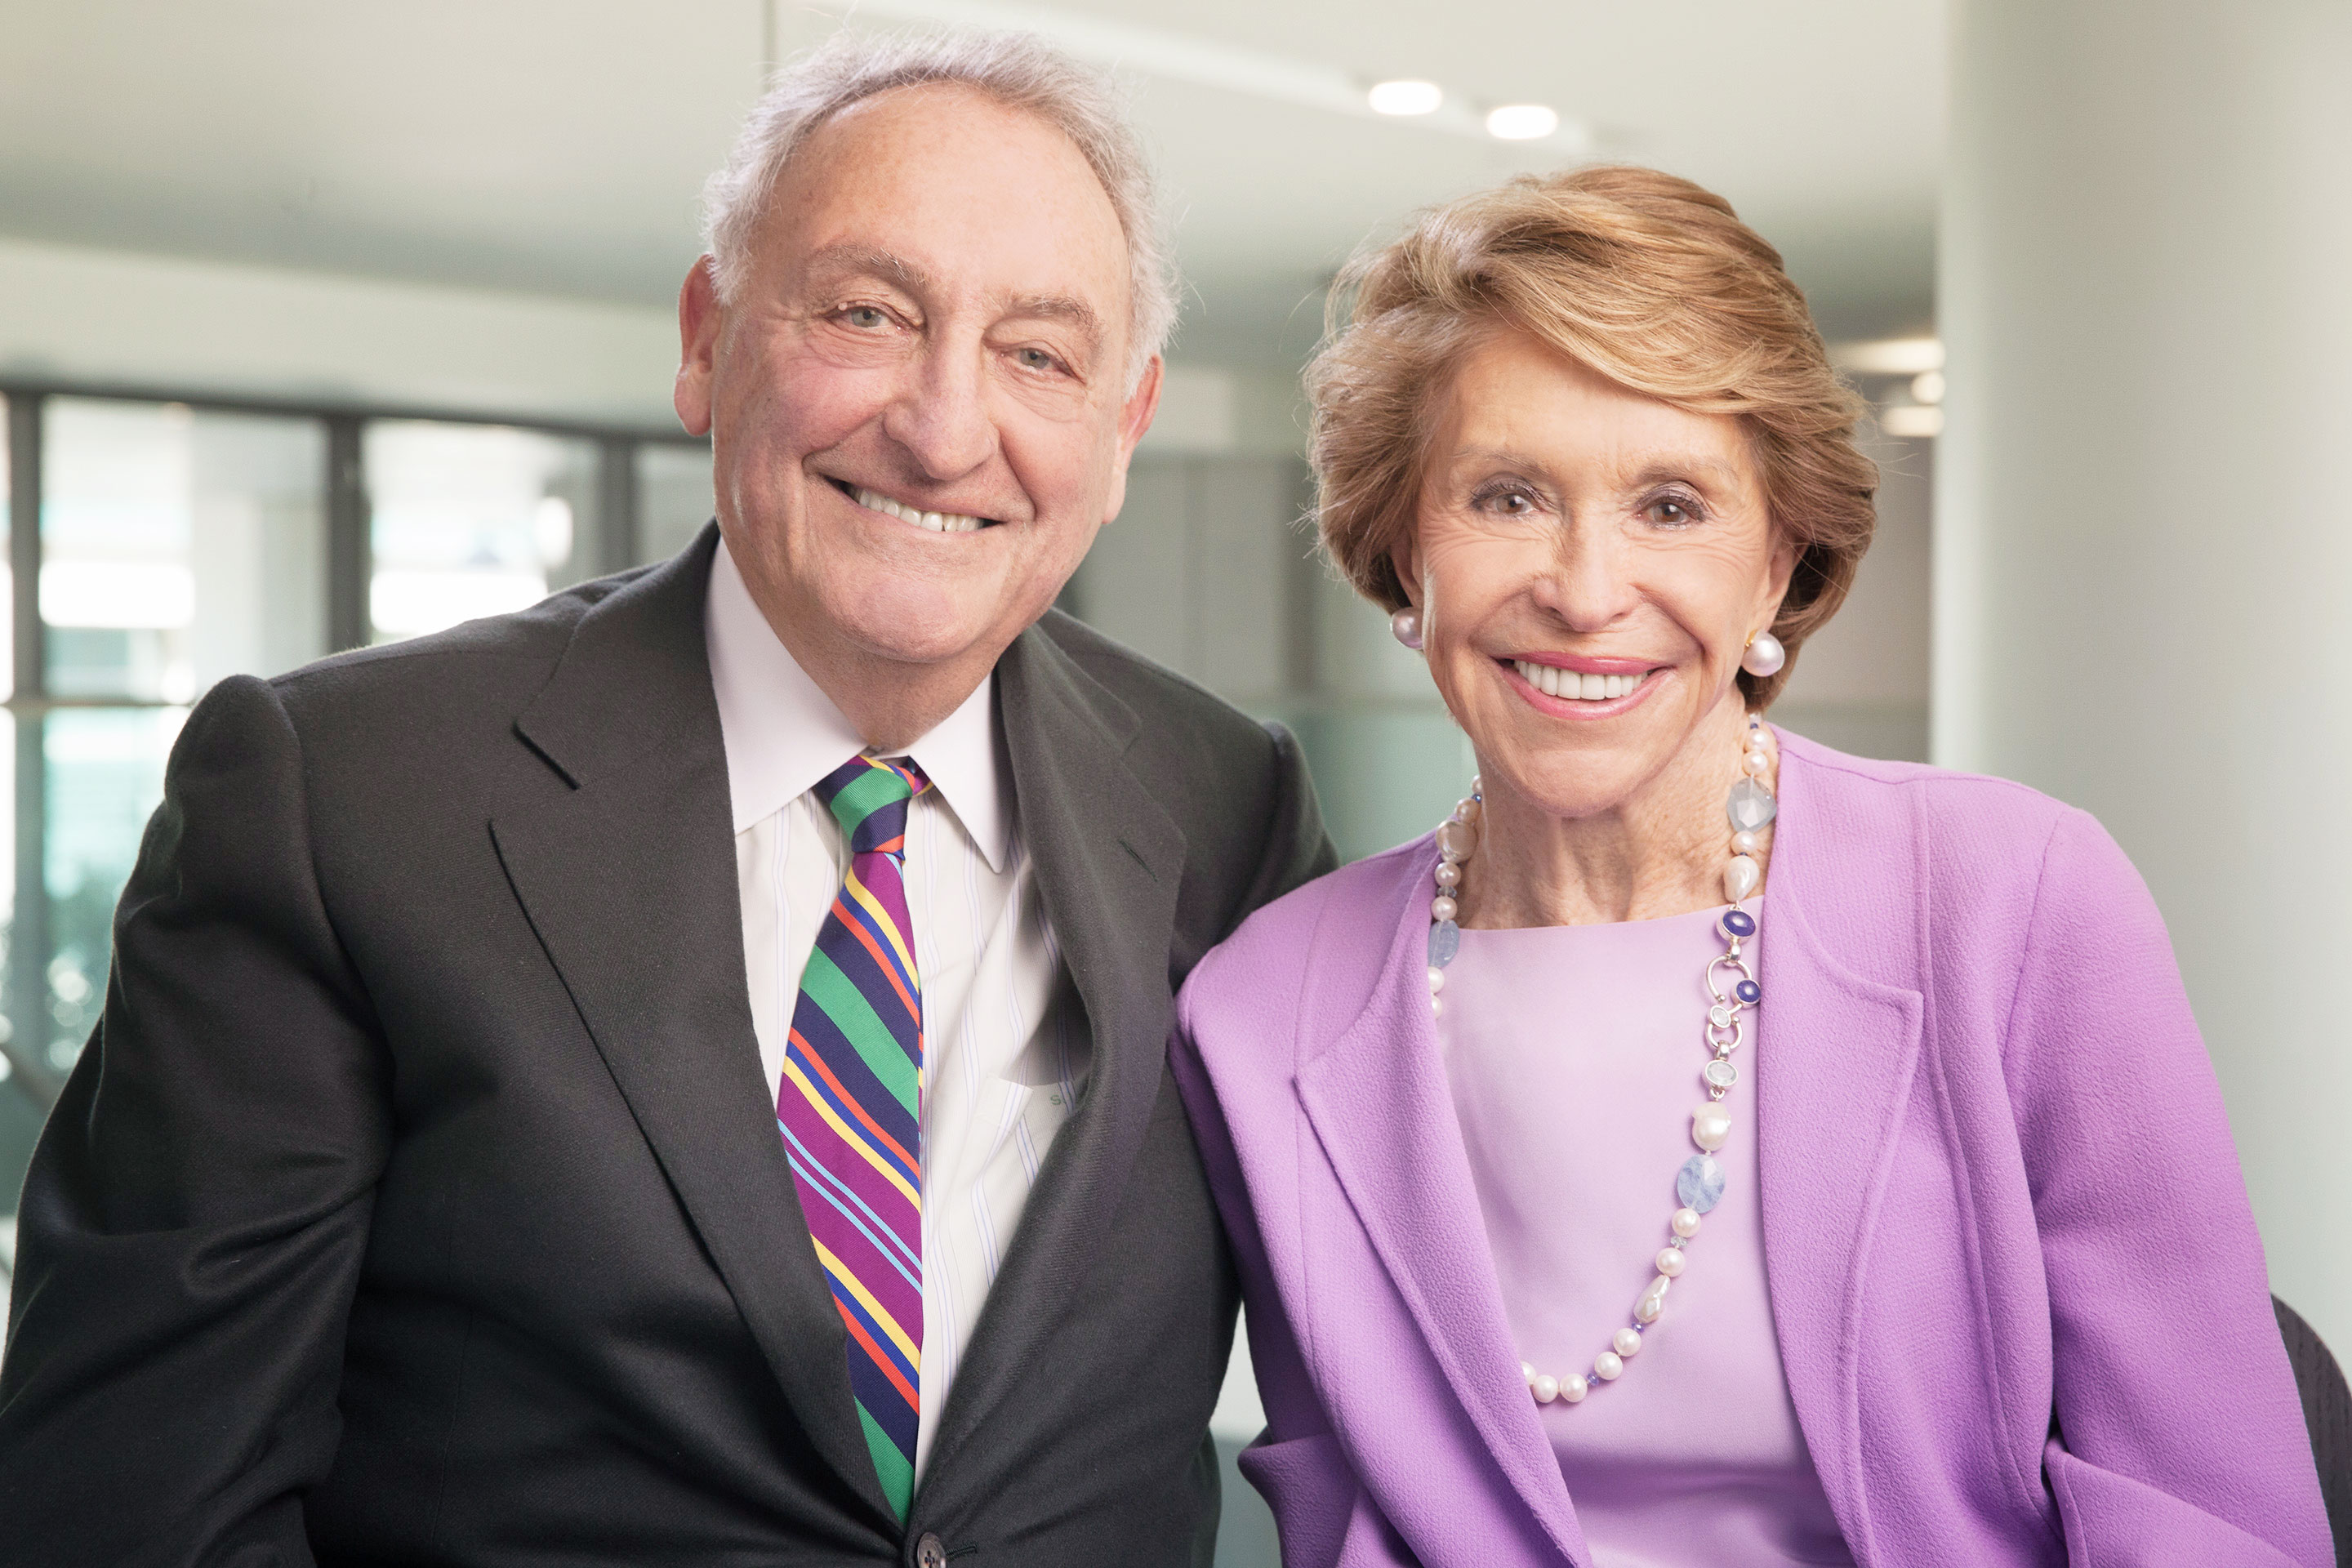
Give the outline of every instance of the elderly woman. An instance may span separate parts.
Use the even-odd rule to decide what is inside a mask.
[[[1354,309],[1310,372],[1324,544],[1355,585],[1391,612],[1476,752],[1467,796],[1433,835],[1326,877],[1262,910],[1195,971],[1181,997],[1174,1062],[1238,1256],[1267,1429],[1241,1464],[1275,1509],[1288,1568],[1370,1564],[2075,1563],[2325,1564],[2333,1560],[2320,1491],[2222,1107],[2157,912],[2133,868],[2093,819],[2015,784],[1843,756],[1760,722],[1801,645],[1837,609],[1872,531],[1874,469],[1852,445],[1855,409],[1776,253],[1713,195],[1662,174],[1612,167],[1516,183],[1429,214],[1342,279]]]

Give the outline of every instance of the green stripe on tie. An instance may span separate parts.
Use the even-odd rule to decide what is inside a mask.
[[[810,996],[850,1042],[880,1083],[891,1092],[910,1116],[918,1116],[919,1071],[885,1022],[879,1018],[867,998],[821,948],[813,951],[802,978],[801,991]]]
[[[863,1431],[883,1490],[899,1520],[903,1522],[909,1510],[914,1477],[911,1463],[861,1405],[857,1407]]]
[[[904,778],[888,767],[875,767],[837,792],[828,807],[845,834],[853,834],[859,824],[875,810],[890,804],[909,799],[912,792]]]

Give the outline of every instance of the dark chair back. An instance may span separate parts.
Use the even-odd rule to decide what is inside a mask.
[[[2352,1392],[2338,1364],[2320,1338],[2294,1310],[2273,1296],[2273,1307],[2292,1365],[2312,1444],[2339,1568],[2352,1568]]]

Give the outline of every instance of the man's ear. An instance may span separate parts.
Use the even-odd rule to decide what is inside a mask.
[[[674,406],[688,434],[701,437],[711,429],[716,341],[723,314],[717,296],[714,258],[704,254],[691,268],[679,290],[678,308],[681,358],[674,386]]]
[[[1150,360],[1133,392],[1129,395],[1122,409],[1118,427],[1118,446],[1103,521],[1106,526],[1116,518],[1122,507],[1129,462],[1136,448],[1155,416],[1163,382],[1162,362],[1157,354]]]

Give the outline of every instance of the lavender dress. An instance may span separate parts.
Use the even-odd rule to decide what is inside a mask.
[[[1650,1262],[1667,1239],[1675,1170],[1690,1153],[1690,1113],[1703,1100],[1704,967],[1723,947],[1709,910],[1638,923],[1466,931],[1447,976],[1438,1037],[1510,1328],[1521,1359],[1554,1375],[1588,1371],[1654,1272]],[[1538,1411],[1580,1524],[1601,1568],[1853,1563],[1808,1454],[1784,1375],[1769,1297],[1759,1195],[1755,1076],[1771,1071],[1769,995],[1735,1058],[1743,1077],[1728,1096],[1735,1133],[1717,1157],[1729,1177],[1725,1194],[1688,1248],[1689,1264],[1622,1377],[1576,1405],[1558,1402]],[[1755,900],[1761,930],[1748,950],[1758,954],[1771,922]]]

